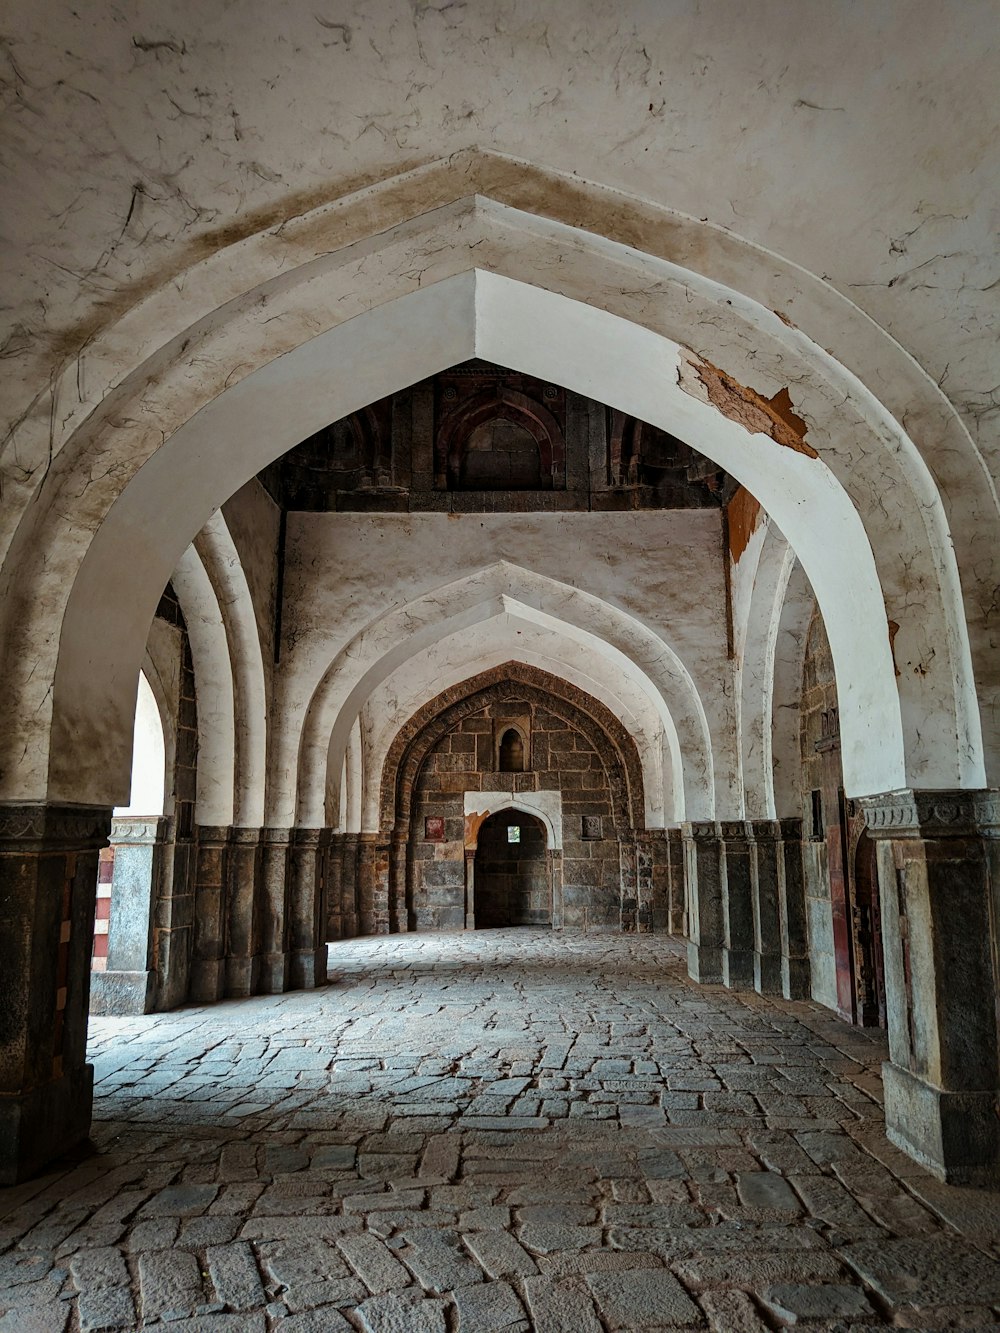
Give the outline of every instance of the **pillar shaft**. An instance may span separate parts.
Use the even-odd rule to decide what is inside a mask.
[[[726,821],[721,825],[722,839],[722,907],[723,929],[722,970],[724,984],[734,989],[751,988],[754,976],[754,927],[753,904],[754,847],[749,824],[743,821]]]
[[[995,948],[996,839],[1000,836],[1000,794],[985,792],[904,792],[863,799],[869,834],[877,841],[877,870],[883,928],[890,1057],[884,1068],[886,1122],[888,1137],[941,1178],[954,1183],[995,1184],[1000,1180],[1000,1140],[997,995]]]
[[[753,821],[752,827],[756,848],[752,890],[753,926],[753,977],[755,990],[762,994],[782,994],[782,964],[780,912],[783,872],[781,829],[777,821]]]
[[[87,1018],[99,849],[107,844],[111,810],[72,806],[8,805],[0,807],[0,1185],[21,1181],[88,1135],[92,1103],[93,1069],[85,1062]]]
[[[110,843],[115,848],[106,970],[92,975],[90,1009],[91,1013],[125,1015],[151,1013],[156,1005],[156,979],[153,942],[155,909],[163,890],[162,879],[170,864],[165,856],[169,822],[162,818],[123,817],[112,820]]]
[[[291,829],[268,826],[261,831],[262,854],[258,892],[258,906],[260,921],[260,955],[258,989],[264,993],[281,993],[289,987],[289,851]]]
[[[326,912],[321,857],[321,828],[300,828],[293,830],[289,857],[290,905],[288,984],[292,987],[311,989],[326,983],[327,973]]]
[[[225,992],[225,959],[227,943],[226,918],[226,900],[228,879],[230,826],[200,826],[197,832],[198,848],[195,887],[195,929],[191,976],[190,999],[196,1003],[211,1003],[221,998]]]
[[[810,996],[811,986],[802,837],[802,821],[798,818],[780,819],[781,845],[779,887],[779,924],[781,943],[781,961],[782,993],[786,999],[804,999]]]
[[[258,931],[256,892],[261,860],[260,828],[235,827],[232,832],[228,863],[227,905],[228,931],[228,944],[225,961],[225,994],[232,997],[245,996],[255,993],[259,968],[258,959]]]
[[[683,827],[685,859],[685,894],[688,925],[688,970],[692,979],[704,983],[722,983],[723,922],[722,891],[723,870],[720,826],[713,822],[686,823]]]

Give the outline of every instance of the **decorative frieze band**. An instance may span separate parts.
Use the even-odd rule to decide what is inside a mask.
[[[907,790],[859,798],[858,804],[864,813],[868,831],[872,837],[893,838],[917,837],[930,838],[994,835],[1000,830],[1000,792],[993,790],[952,790],[943,791],[923,790]]]
[[[0,851],[80,850],[101,848],[107,844],[112,820],[112,812],[110,808],[35,803],[0,804]]]

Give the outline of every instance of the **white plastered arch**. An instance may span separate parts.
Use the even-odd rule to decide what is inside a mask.
[[[635,743],[642,768],[646,827],[655,828],[684,819],[682,769],[683,759],[678,745],[676,762],[664,726],[665,705],[653,686],[628,679],[605,652],[579,638],[572,638],[518,614],[518,604],[505,598],[506,609],[478,626],[471,643],[467,632],[449,636],[407,659],[374,690],[363,706],[362,715],[370,720],[365,729],[367,782],[363,815],[365,831],[379,830],[381,775],[393,740],[407,720],[442,691],[514,659],[562,678],[605,705],[622,723]],[[328,768],[327,809],[337,809],[338,793],[329,783],[340,770],[337,755],[331,750]]]
[[[199,825],[226,826],[234,822],[235,794],[236,729],[235,690],[229,644],[225,624],[213,583],[196,548],[193,544],[184,551],[171,577],[187,630],[197,695],[198,759],[195,820]]]
[[[264,823],[265,782],[267,755],[267,698],[262,652],[255,613],[244,569],[221,509],[210,517],[195,539],[194,545],[211,583],[225,629],[233,682],[234,790],[233,824],[257,828]],[[198,679],[198,697],[200,706],[202,683]]]
[[[381,616],[345,647],[317,683],[306,714],[299,752],[296,822],[308,826],[322,824],[327,771],[337,771],[350,727],[374,689],[415,653],[451,635],[505,613],[513,601],[523,617],[601,652],[615,675],[624,672],[658,704],[674,772],[683,774],[685,807],[689,818],[714,818],[717,768],[713,752],[726,744],[726,727],[718,725],[714,736],[701,698],[680,658],[665,641],[634,618],[587,593],[503,560]],[[276,755],[277,764],[289,768],[288,761]],[[723,804],[730,793],[723,788]]]
[[[568,384],[687,437],[748,484],[776,517],[807,566],[820,596],[844,693],[845,774],[853,792],[903,785],[979,785],[983,780],[982,751],[957,579],[942,506],[911,443],[852,374],[756,302],[677,266],[557,224],[473,201],[473,208],[441,208],[424,230],[404,223],[372,250],[311,263],[273,280],[265,299],[289,320],[261,338],[250,299],[208,319],[187,353],[166,349],[83,422],[70,458],[57,457],[49,476],[53,500],[79,460],[90,482],[73,484],[79,521],[58,561],[50,561],[52,503],[37,505],[37,521],[10,548],[24,580],[12,602],[30,622],[23,652],[14,656],[10,677],[20,723],[12,747],[40,739],[17,783],[6,765],[3,790],[92,799],[114,769],[95,742],[93,718],[120,718],[126,691],[121,675],[139,667],[133,619],[145,613],[179,557],[177,547],[238,484],[313,428],[448,364],[478,353]],[[884,709],[887,644],[868,643],[866,680],[860,678],[843,630],[848,619],[874,634],[875,563],[845,493],[824,466],[743,431],[688,395],[674,394],[678,352],[663,328],[689,332],[685,336],[766,391],[794,378],[802,391],[813,437],[862,508],[875,538],[888,600],[907,611],[899,637],[911,668],[899,686],[907,699],[909,768],[904,763],[897,705]],[[414,302],[448,289],[475,246],[475,262],[535,279],[617,311],[622,317],[484,273],[472,279],[473,327],[460,329],[454,301],[439,301],[434,344],[392,375],[382,367],[385,347],[400,347],[400,334],[422,337]],[[374,288],[388,304],[351,322],[352,343],[365,343],[365,360],[349,356],[341,324],[303,344],[316,327],[317,306],[349,316],[373,300]],[[342,385],[323,375],[325,404],[307,390],[310,349],[345,369]],[[819,568],[816,527],[848,555],[841,583]],[[122,646],[117,665],[84,648],[84,627],[96,611],[105,622],[100,640]],[[34,683],[24,661],[52,660],[58,643],[52,753],[48,753],[50,669]],[[876,511],[872,474],[892,479],[895,513],[885,525]],[[236,460],[227,444],[241,415],[262,429]],[[875,706],[890,735],[871,747],[863,721]],[[122,542],[140,552],[144,588],[121,565]],[[146,459],[95,540],[91,540],[127,474]],[[188,356],[212,368],[197,385],[183,383]],[[435,227],[438,260],[404,269],[402,257],[415,251],[426,260]],[[400,297],[401,273],[418,271],[425,290]],[[188,494],[154,505],[187,470]],[[339,308],[329,288],[336,277],[356,294]],[[539,300],[559,326],[542,331],[534,324]],[[578,354],[606,320],[600,353]],[[60,633],[50,616],[73,588]],[[122,449],[128,465],[96,470]],[[134,418],[121,415],[130,394],[137,395]],[[280,398],[283,423],[267,430]],[[877,703],[869,697],[875,676],[883,682]],[[161,446],[163,420],[178,426]],[[124,597],[107,596],[108,579],[122,589]],[[864,565],[863,583],[847,586]],[[516,305],[515,328],[505,326]]]
[[[471,842],[467,843],[467,848],[478,847],[478,837],[482,824],[489,816],[508,810],[525,813],[539,820],[545,828],[547,837],[547,850],[563,850],[561,793],[556,791],[522,792],[514,793],[503,791],[477,791],[464,793],[464,812],[467,818],[472,816],[476,817],[474,837]]]
[[[802,758],[800,732],[803,673],[809,628],[816,605],[816,599],[802,566],[789,548],[783,562],[783,570],[776,589],[771,712],[771,765],[775,813],[778,818],[801,817],[803,810]]]
[[[753,587],[743,634],[741,659],[737,662],[737,678],[741,701],[740,716],[742,771],[747,817],[751,819],[772,819],[776,817],[773,746],[775,678],[775,654],[788,585],[796,557],[775,523],[767,524],[756,558]]]

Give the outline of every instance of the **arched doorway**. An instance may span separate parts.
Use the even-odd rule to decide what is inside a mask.
[[[507,809],[489,816],[480,827],[474,867],[476,929],[518,926],[552,926],[552,892],[546,853],[547,842],[545,828],[540,820],[517,809]]]

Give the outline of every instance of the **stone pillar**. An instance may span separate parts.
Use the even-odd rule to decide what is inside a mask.
[[[464,929],[469,930],[475,930],[475,865],[476,849],[465,847],[464,852],[464,892],[465,896],[464,911]]]
[[[156,972],[156,1010],[167,1010],[187,1001],[190,990],[190,972],[194,946],[196,847],[192,836],[177,837],[177,819],[170,819],[162,850],[162,871],[158,881],[159,890],[154,909],[154,952]]]
[[[877,840],[877,868],[883,928],[890,1059],[883,1067],[887,1135],[892,1141],[941,1179],[954,1183],[997,1185],[1000,1181],[1000,1140],[996,933],[998,839],[1000,835],[1000,792],[904,791],[862,799],[870,836]]]
[[[377,933],[376,912],[377,834],[371,833],[361,833],[357,836],[357,882],[358,930],[361,935],[368,936]]]
[[[130,1015],[151,1013],[155,1006],[157,977],[153,965],[154,910],[161,893],[161,881],[164,871],[164,850],[168,821],[154,816],[113,818],[110,841],[115,849],[106,971],[94,973],[91,979],[90,1012],[99,1015]]]
[[[191,972],[190,999],[196,1003],[210,1003],[221,999],[225,992],[226,908],[230,826],[200,826],[197,831],[197,864],[195,882],[195,916],[194,945]]]
[[[563,849],[559,848],[546,849],[546,857],[549,871],[552,909],[552,929],[565,929]]]
[[[667,929],[669,934],[686,936],[688,932],[686,909],[685,876],[685,849],[681,828],[676,827],[665,830],[667,891]]]
[[[802,821],[798,817],[779,820],[781,838],[779,864],[778,897],[781,960],[781,990],[785,999],[808,999],[811,993],[811,984],[803,860]]]
[[[323,830],[316,828],[299,828],[292,831],[289,868],[290,892],[289,985],[294,988],[310,989],[326,984],[328,957],[325,929],[327,918],[321,856],[321,841]]]
[[[359,850],[359,835],[355,833],[342,834],[341,874],[342,904],[342,929],[344,938],[353,938],[361,934],[358,883]]]
[[[390,904],[390,869],[392,857],[392,843],[380,835],[376,838],[374,861],[373,894],[373,912],[375,933],[380,934],[389,933],[392,927]]]
[[[261,861],[260,828],[235,827],[232,832],[228,863],[227,906],[228,944],[225,962],[225,995],[231,997],[249,996],[255,992],[259,967],[257,956],[258,927],[257,922],[256,893]]]
[[[324,829],[320,849],[323,868],[327,917],[325,934],[327,941],[335,941],[343,938],[342,906],[343,864],[342,858],[343,848],[342,836],[329,829]]]
[[[92,1105],[93,1068],[85,1062],[87,1020],[99,850],[107,844],[112,812],[104,808],[46,805],[0,805],[0,1185],[12,1185],[38,1171],[49,1161],[87,1137]]]
[[[292,832],[289,828],[266,827],[262,831],[262,850],[258,900],[260,927],[260,957],[257,989],[263,993],[280,993],[288,989],[289,971],[288,945],[290,932],[289,909],[289,848]]]
[[[750,988],[753,983],[753,955],[754,937],[753,902],[754,848],[749,824],[744,821],[727,821],[722,824],[723,849],[722,900],[723,934],[722,969],[724,985],[734,989]]]
[[[753,932],[753,977],[755,990],[762,994],[782,994],[782,955],[779,899],[781,895],[782,861],[781,827],[777,821],[759,820],[752,823],[756,852],[752,882]]]
[[[639,899],[638,881],[637,846],[633,838],[625,836],[619,838],[620,895],[619,926],[622,933],[637,933]]]
[[[723,871],[720,826],[714,822],[697,822],[683,824],[685,893],[688,928],[688,971],[692,979],[704,983],[720,983],[722,979],[723,921],[722,896]]]
[[[406,897],[407,855],[407,836],[405,830],[394,830],[391,843],[389,874],[389,928],[393,933],[410,931]]]

